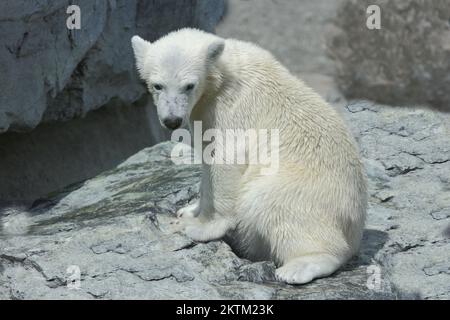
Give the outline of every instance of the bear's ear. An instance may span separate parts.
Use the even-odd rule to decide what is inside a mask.
[[[135,57],[136,61],[136,65],[138,70],[141,77],[141,78],[145,79],[144,68],[145,70],[144,66],[145,58],[151,45],[151,43],[143,39],[136,35],[131,38],[131,42]]]
[[[207,57],[209,61],[214,62],[218,59],[224,50],[225,45],[225,41],[221,39],[219,40],[217,40],[210,44],[207,49]]]

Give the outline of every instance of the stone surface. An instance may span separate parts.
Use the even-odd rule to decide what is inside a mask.
[[[106,105],[113,98],[129,104],[139,99],[145,92],[145,87],[141,84],[136,74],[130,41],[132,35],[137,34],[152,41],[170,31],[181,27],[190,26],[212,31],[224,10],[223,0],[205,1],[183,1],[103,0],[81,0],[76,3],[81,8],[81,30],[67,30],[66,25],[68,1],[62,0],[52,1],[3,0],[0,4],[0,133],[8,130],[19,131],[30,130],[42,122],[67,120],[84,115],[88,112]]]
[[[369,103],[353,103],[346,108],[349,113],[348,121],[358,139],[370,181],[370,192],[371,196],[368,223],[368,227],[385,232],[389,236],[383,248],[374,258],[383,265],[383,270],[398,291],[408,293],[424,299],[450,299],[450,238],[447,230],[450,226],[450,115],[443,113],[418,109],[413,110],[385,107]]]
[[[114,169],[82,183],[70,186],[58,193],[37,201],[31,209],[9,208],[2,213],[0,257],[0,297],[4,299],[17,298],[109,299],[113,298],[176,299],[188,298],[207,299],[221,298],[240,299],[388,299],[405,298],[450,299],[450,247],[448,210],[450,201],[450,116],[429,111],[392,108],[362,102],[352,104],[341,110],[358,140],[370,180],[370,208],[361,253],[335,275],[303,286],[284,285],[274,281],[274,265],[269,262],[254,263],[237,257],[223,241],[204,244],[194,243],[182,234],[174,232],[171,224],[175,219],[175,210],[197,197],[200,172],[197,166],[173,164],[169,157],[172,143],[165,143],[142,150]],[[75,285],[73,265],[80,269],[80,289],[67,288]]]
[[[450,111],[450,40],[450,6],[448,0],[398,0],[394,1],[380,0],[348,0],[339,8],[335,21],[335,29],[330,34],[329,51],[336,63],[336,80],[346,97],[366,99],[394,105],[427,105],[444,110]],[[366,27],[367,9],[370,5],[378,5],[381,9],[381,30],[370,30]]]

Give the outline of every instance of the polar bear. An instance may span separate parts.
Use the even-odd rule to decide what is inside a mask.
[[[362,237],[367,207],[366,177],[354,140],[337,112],[316,93],[288,71],[268,52],[254,44],[232,39],[225,39],[199,30],[187,28],[172,32],[152,43],[135,36],[131,40],[139,75],[146,83],[155,103],[161,124],[173,130],[186,125],[192,130],[194,121],[201,121],[203,130],[210,128],[266,128],[279,130],[279,167],[276,173],[269,175],[261,173],[261,164],[203,164],[199,201],[179,210],[178,215],[183,223],[185,233],[195,241],[205,242],[224,238],[238,254],[252,260],[273,260],[277,266],[276,275],[279,280],[291,284],[303,284],[332,274],[357,252]]]

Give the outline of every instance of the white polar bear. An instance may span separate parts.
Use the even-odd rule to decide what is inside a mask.
[[[277,279],[292,284],[304,284],[316,278],[330,275],[357,252],[362,237],[367,205],[366,177],[353,139],[337,112],[301,81],[291,74],[268,52],[253,44],[231,39],[226,39],[194,29],[182,29],[171,33],[152,43],[134,36],[132,42],[138,70],[153,96],[161,123],[168,128],[175,129],[187,123],[192,129],[193,121],[202,121],[203,130],[210,128],[266,128],[279,130],[279,169],[275,175],[261,175],[261,165],[203,165],[199,202],[179,210],[178,215],[190,221],[184,231],[195,241],[207,241],[225,238],[238,253],[252,260],[273,260],[279,267],[276,271]]]

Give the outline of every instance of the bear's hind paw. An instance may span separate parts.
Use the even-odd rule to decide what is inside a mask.
[[[281,267],[276,270],[276,276],[278,280],[290,284],[306,284],[317,278],[328,276],[336,271],[341,265],[340,261],[336,258],[328,254],[315,254],[313,255],[307,255],[296,258],[289,261]]]

